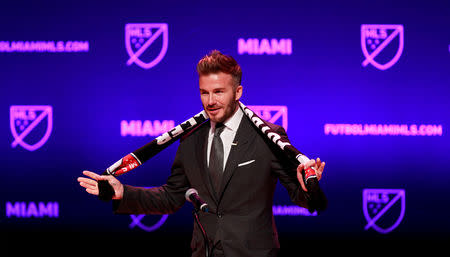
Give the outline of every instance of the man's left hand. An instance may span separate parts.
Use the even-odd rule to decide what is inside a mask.
[[[302,173],[303,170],[308,168],[311,167],[315,168],[317,178],[319,181],[322,177],[323,172],[325,164],[325,162],[321,162],[320,158],[315,159],[317,160],[312,159],[306,163],[304,164],[300,164],[297,168],[297,177],[303,190],[306,192],[307,192],[306,186],[305,186]]]

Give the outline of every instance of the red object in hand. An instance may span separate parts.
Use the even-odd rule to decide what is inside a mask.
[[[124,157],[108,168],[106,172],[110,175],[117,176],[126,173],[131,170],[139,166],[140,166],[140,164],[136,158],[131,154],[129,154]]]
[[[316,178],[317,178],[317,176],[315,170],[311,167],[310,167],[306,169],[305,172],[305,179],[306,183],[307,183],[309,179]]]

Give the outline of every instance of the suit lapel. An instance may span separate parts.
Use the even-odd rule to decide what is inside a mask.
[[[212,199],[214,199],[217,205],[218,200],[216,196],[215,191],[212,186],[208,172],[207,160],[206,158],[207,154],[208,134],[210,129],[210,125],[208,120],[208,125],[204,127],[200,134],[197,138],[197,142],[195,148],[195,152],[197,160],[197,162],[199,165],[199,172],[206,187]]]
[[[256,134],[252,126],[252,125],[248,119],[244,114],[241,121],[234,140],[233,141],[236,145],[232,146],[228,157],[224,172],[222,179],[221,186],[218,196],[219,196],[218,203],[220,201],[226,188],[236,169],[238,164],[242,159],[245,153],[250,145],[249,142],[252,142],[257,133]]]

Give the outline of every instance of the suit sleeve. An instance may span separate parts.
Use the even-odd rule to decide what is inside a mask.
[[[136,187],[127,185],[124,185],[124,192],[122,200],[113,200],[113,211],[117,214],[170,214],[175,212],[182,207],[185,202],[185,193],[189,187],[189,183],[184,171],[182,160],[182,156],[181,145],[178,149],[174,162],[171,169],[171,173],[165,184],[159,187],[149,188]]]
[[[276,148],[273,152],[275,157],[271,163],[273,171],[279,179],[281,183],[287,190],[290,197],[291,201],[297,205],[308,209],[312,211],[318,208],[317,205],[320,203],[317,201],[322,201],[326,199],[321,189],[312,196],[309,192],[304,192],[298,180],[297,175],[297,163],[289,159],[280,149]],[[283,127],[280,127],[275,131],[280,135],[284,141],[289,141],[286,133]]]

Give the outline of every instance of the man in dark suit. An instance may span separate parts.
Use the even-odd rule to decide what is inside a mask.
[[[301,172],[304,168],[315,166],[319,180],[321,178],[325,163],[317,159],[296,167],[270,142],[251,123],[240,108],[238,102],[242,95],[241,76],[241,69],[233,58],[222,54],[218,51],[213,51],[198,63],[200,93],[203,106],[211,120],[181,139],[167,183],[163,186],[149,189],[123,185],[114,176],[103,176],[87,171],[82,172],[93,179],[79,178],[80,184],[91,194],[98,195],[97,180],[108,180],[115,192],[113,206],[116,213],[139,214],[166,214],[175,212],[185,204],[185,193],[190,188],[195,188],[211,210],[209,213],[200,213],[199,218],[207,234],[213,249],[213,256],[239,257],[244,256],[277,256],[279,245],[277,232],[272,211],[273,197],[278,178],[287,190],[292,201],[297,205],[308,208],[309,203]],[[192,256],[205,256],[205,248],[202,232],[195,225],[191,244]],[[282,127],[272,124],[272,128],[287,140],[287,135]]]

